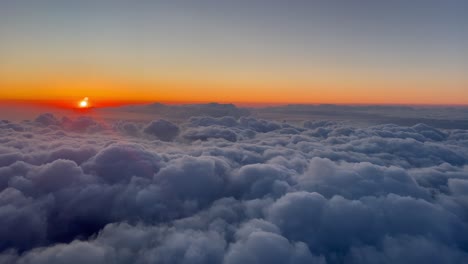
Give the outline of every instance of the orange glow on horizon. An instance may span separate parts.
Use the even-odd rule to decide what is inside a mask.
[[[183,103],[205,103],[209,102],[228,103],[233,103],[241,105],[290,104],[372,104],[399,105],[403,104],[414,105],[468,105],[468,90],[465,85],[457,80],[436,82],[429,80],[410,81],[360,80],[341,78],[327,78],[311,82],[286,80],[282,82],[276,81],[247,80],[241,81],[217,80],[192,80],[178,81],[174,80],[156,81],[119,80],[110,76],[106,78],[86,78],[82,76],[71,76],[60,78],[33,80],[24,78],[25,82],[0,79],[0,100],[25,101],[65,108],[97,108],[101,107],[160,102],[172,104]],[[92,106],[88,100],[84,106],[82,95],[86,95],[93,99]]]

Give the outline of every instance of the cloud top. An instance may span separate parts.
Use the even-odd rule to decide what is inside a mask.
[[[60,119],[52,114],[42,114],[33,121],[12,122],[0,120],[0,256],[1,263],[307,263],[467,263],[468,256],[468,131],[461,129],[442,129],[423,124],[404,126],[388,124],[374,125],[351,124],[334,120],[301,120],[294,122],[239,116],[196,116],[175,120],[164,118],[144,123],[128,120],[105,122],[86,117]],[[232,111],[232,107],[223,107],[224,111]],[[217,108],[221,106],[210,106],[202,110]]]

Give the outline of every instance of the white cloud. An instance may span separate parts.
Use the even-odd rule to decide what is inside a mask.
[[[125,120],[110,123],[88,118],[61,119],[46,113],[35,120],[18,122],[0,121],[0,263],[325,263],[463,263],[468,261],[468,183],[468,131],[457,129],[437,129],[423,124],[406,127],[395,125],[362,126],[331,121],[285,123],[249,117],[193,117],[176,121],[157,120],[149,123]],[[196,111],[234,111],[232,107],[213,105]]]

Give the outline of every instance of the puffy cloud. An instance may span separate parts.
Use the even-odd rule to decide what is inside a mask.
[[[253,198],[260,198],[264,196],[271,196],[278,197],[287,192],[290,187],[292,171],[279,165],[265,164],[252,164],[241,167],[236,173],[233,173],[231,178],[232,186],[236,193],[237,193],[244,197]]]
[[[51,113],[46,113],[38,116],[35,120],[38,123],[45,126],[54,125],[59,125],[62,123]]]
[[[97,122],[97,121],[90,117],[84,116],[80,116],[75,119],[63,118],[62,121],[62,125],[64,129],[76,132],[98,132],[104,130],[104,124],[102,123]]]
[[[67,245],[61,244],[49,247],[50,248],[41,248],[29,252],[14,262],[19,263],[33,263],[42,264],[69,263],[73,264],[84,263],[93,263],[91,264],[108,263],[115,260],[106,249],[97,245],[79,241],[75,241]]]
[[[240,123],[243,127],[251,129],[258,132],[268,132],[282,128],[281,127],[281,125],[275,122],[273,122],[265,120],[261,120],[250,117],[241,117],[239,121]]]
[[[140,132],[141,129],[139,125],[132,122],[123,121],[119,121],[114,124],[114,129],[128,135],[134,136],[138,136]]]
[[[150,178],[159,171],[159,164],[161,159],[158,154],[147,151],[144,147],[134,144],[112,144],[102,150],[84,164],[83,167],[85,170],[95,174],[106,181],[113,183],[115,182],[128,181],[134,176],[141,177]]]
[[[156,136],[159,139],[165,141],[172,141],[179,133],[179,127],[172,123],[168,121],[164,120],[159,120],[153,121],[144,128],[144,132],[150,135]]]
[[[5,188],[0,193],[0,235],[2,238],[0,241],[0,249],[14,248],[16,250],[26,250],[46,242],[47,234],[46,209],[51,200],[45,197],[41,199],[35,200],[31,197],[27,197],[21,192],[14,188]]]
[[[218,138],[233,142],[237,141],[237,137],[236,133],[229,129],[215,126],[211,126],[207,127],[193,128],[184,132],[183,137],[190,140],[194,141],[195,140],[201,140],[216,139]]]
[[[346,260],[349,263],[423,263],[463,263],[468,261],[468,253],[456,250],[429,238],[405,236],[400,236],[398,237],[385,237],[381,246],[377,247],[369,246],[353,247],[350,252]]]
[[[223,238],[215,232],[204,232],[189,230],[186,231],[170,233],[162,242],[162,243],[146,254],[144,262],[149,263],[153,262],[170,264],[171,263],[221,263],[224,253],[225,242]]]
[[[274,233],[259,231],[254,231],[248,235],[245,239],[237,242],[231,246],[225,258],[225,263],[228,264],[255,263],[293,263],[297,264],[304,263],[325,263],[324,259],[312,256],[306,244],[299,242],[292,244],[285,238],[280,235]]]
[[[325,127],[334,126],[338,124],[336,122],[323,120],[321,121],[313,121],[307,120],[309,121],[305,121],[303,124],[304,127],[310,129],[324,128]]]
[[[64,146],[52,150],[49,152],[46,161],[50,162],[58,159],[62,159],[71,160],[78,164],[81,164],[86,161],[92,157],[97,153],[96,149],[90,146],[82,146],[76,147]]]
[[[147,124],[136,120],[107,121],[86,117],[60,119],[51,114],[40,115],[35,121],[0,121],[0,263],[302,263],[464,263],[468,261],[468,132],[462,129],[444,129],[416,123],[405,126],[386,124],[373,125],[333,120],[304,120],[304,114],[320,111],[335,111],[338,106],[302,107],[288,107],[282,116],[280,108],[271,111],[289,122],[253,117],[240,117],[245,113],[230,105],[209,104],[201,106],[173,106],[149,105],[144,109],[175,112]],[[344,108],[363,115],[382,109]],[[252,110],[258,117],[267,116],[265,110]],[[390,111],[414,111],[392,107]]]
[[[202,126],[210,126],[215,125],[229,127],[235,127],[239,125],[238,121],[233,117],[231,116],[224,116],[219,118],[215,118],[206,116],[201,116],[203,117],[191,117],[189,120],[190,125],[195,127]]]
[[[371,164],[367,162],[359,163],[345,163],[337,164],[327,159],[313,158],[310,162],[309,167],[303,175],[299,176],[298,180],[301,188],[313,192],[318,192],[326,196],[331,197],[334,195],[340,195],[349,198],[357,198],[365,196],[376,196],[391,193],[421,198],[429,198],[429,194],[426,189],[420,187],[414,179],[403,169],[394,166],[386,167]]]
[[[210,157],[199,157],[197,158],[185,156],[178,159],[172,160],[159,173],[154,176],[154,182],[161,187],[161,192],[168,196],[168,198],[173,199],[192,200],[200,203],[208,201],[212,201],[223,193],[226,179],[229,166],[222,160]]]
[[[447,135],[441,131],[439,130],[424,124],[418,124],[412,127],[412,128],[420,134],[427,138],[428,138],[435,141],[441,141],[447,138]]]
[[[415,237],[422,236],[439,241],[450,241],[456,245],[453,250],[461,253],[466,240],[459,232],[466,233],[466,225],[457,217],[436,204],[422,200],[390,194],[383,197],[364,197],[357,200],[348,200],[340,196],[336,196],[328,200],[317,193],[300,192],[288,194],[281,198],[270,207],[268,213],[268,219],[274,223],[286,234],[289,239],[303,241],[320,253],[325,253],[332,249],[337,257],[344,258],[352,245],[380,245],[387,235],[397,236],[404,235]]]
[[[400,138],[385,138],[376,136],[366,137],[351,137],[349,138],[341,138],[337,140],[328,138],[327,141],[334,146],[331,148],[317,148],[316,151],[317,156],[326,157],[335,160],[344,160],[352,162],[367,161],[380,165],[394,165],[405,168],[418,167],[425,167],[447,163],[458,166],[466,164],[468,160],[467,158],[466,151],[463,147],[455,145],[451,146],[443,144],[431,142],[422,142],[409,138],[402,139]]]
[[[87,181],[93,181],[87,178],[83,173],[82,169],[75,162],[67,160],[58,159],[48,164],[41,166],[36,170],[32,170],[26,175],[26,179],[30,180],[36,190],[47,193],[52,192],[73,186],[85,183]]]

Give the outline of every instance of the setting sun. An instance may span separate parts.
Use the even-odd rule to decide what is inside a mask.
[[[81,108],[85,108],[89,107],[88,98],[89,97],[85,97],[84,99],[79,102],[79,107]]]

